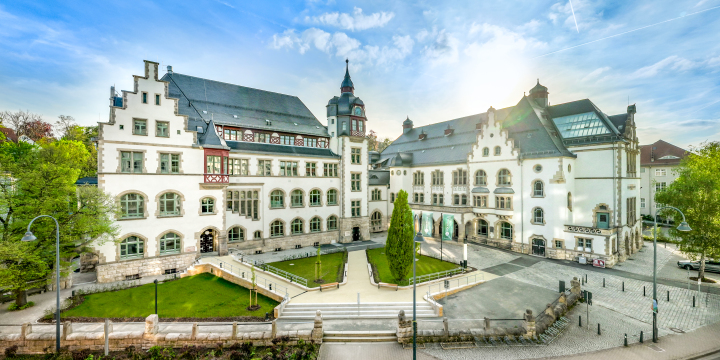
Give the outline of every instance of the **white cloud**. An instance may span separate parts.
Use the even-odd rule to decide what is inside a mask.
[[[302,35],[302,43],[299,50],[301,54],[305,53],[309,49],[311,45],[323,52],[329,52],[333,44],[331,41],[332,35],[322,30],[315,28],[311,28],[304,31]]]
[[[425,56],[434,63],[451,63],[457,61],[458,55],[459,40],[451,35],[447,33],[445,28],[438,33],[432,44],[425,46],[424,51]]]
[[[378,27],[382,27],[390,21],[394,16],[393,12],[388,13],[384,12],[375,13],[368,15],[364,15],[361,8],[355,7],[352,14],[335,12],[329,13],[325,13],[319,16],[307,17],[305,19],[306,21],[314,23],[337,27],[352,31],[359,30],[357,31]]]
[[[281,34],[274,34],[273,37],[271,47],[275,49],[289,48],[293,48],[295,44],[299,39],[295,33],[295,29],[289,29]]]
[[[605,20],[601,22],[603,12],[602,7],[604,4],[597,2],[592,2],[584,0],[573,0],[572,7],[569,1],[558,2],[552,5],[548,14],[548,17],[554,25],[559,24],[569,30],[576,31],[575,21],[577,20],[577,26],[580,31],[591,29],[600,24],[605,28],[609,26]]]
[[[639,69],[632,73],[630,77],[635,79],[642,78],[647,78],[655,76],[659,73],[664,70],[678,71],[679,72],[690,70],[696,66],[694,62],[678,56],[672,55],[654,64]]]
[[[591,72],[582,79],[583,81],[592,80],[597,78],[603,73],[611,69],[610,67],[601,67]]]
[[[532,33],[536,31],[541,25],[541,22],[535,19],[532,20],[522,25],[517,28],[517,31],[521,33]]]

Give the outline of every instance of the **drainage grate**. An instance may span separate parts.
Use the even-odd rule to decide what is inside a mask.
[[[404,343],[403,345],[403,349],[409,349],[411,350],[413,348],[412,343]],[[419,349],[424,349],[426,348],[425,343],[418,343],[420,344],[416,344],[416,348]]]
[[[668,328],[672,331],[678,333],[684,333],[686,332],[681,329],[672,327],[670,328]]]

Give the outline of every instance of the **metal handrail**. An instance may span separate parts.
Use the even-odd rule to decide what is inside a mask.
[[[287,279],[291,282],[295,282],[301,284],[306,287],[308,280],[304,278],[275,267],[268,264],[262,264],[258,266],[263,270],[270,272]]]
[[[219,259],[212,257],[206,257],[201,259],[217,265],[221,269],[229,272],[243,279],[250,281],[249,271],[243,270],[242,268],[234,267],[230,262],[224,262]],[[270,280],[262,276],[256,275],[256,284],[274,293],[281,295],[288,296],[288,288],[282,285],[278,284],[278,281]]]
[[[418,276],[416,277],[418,283],[422,283],[422,282],[434,280],[454,275],[463,272],[464,268],[457,268],[443,271],[435,273]],[[412,285],[415,279],[411,278],[409,280],[409,284]]]
[[[468,285],[476,283],[485,280],[484,273],[479,274],[475,273],[466,277],[447,280],[448,282],[448,288],[452,288],[457,287],[464,285]],[[429,285],[428,290],[428,295],[435,300],[431,294],[436,293],[440,293],[444,288],[444,284],[440,283]],[[435,287],[437,287],[437,291],[433,291]],[[455,287],[452,283],[456,283]]]

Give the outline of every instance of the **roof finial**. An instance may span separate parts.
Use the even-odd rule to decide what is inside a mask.
[[[537,85],[539,85],[539,78],[537,78]]]

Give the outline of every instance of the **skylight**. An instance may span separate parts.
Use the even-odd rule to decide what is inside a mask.
[[[562,137],[565,138],[571,138],[607,134],[611,133],[594,112],[586,112],[588,113],[577,114],[555,118],[553,120],[559,130]]]

